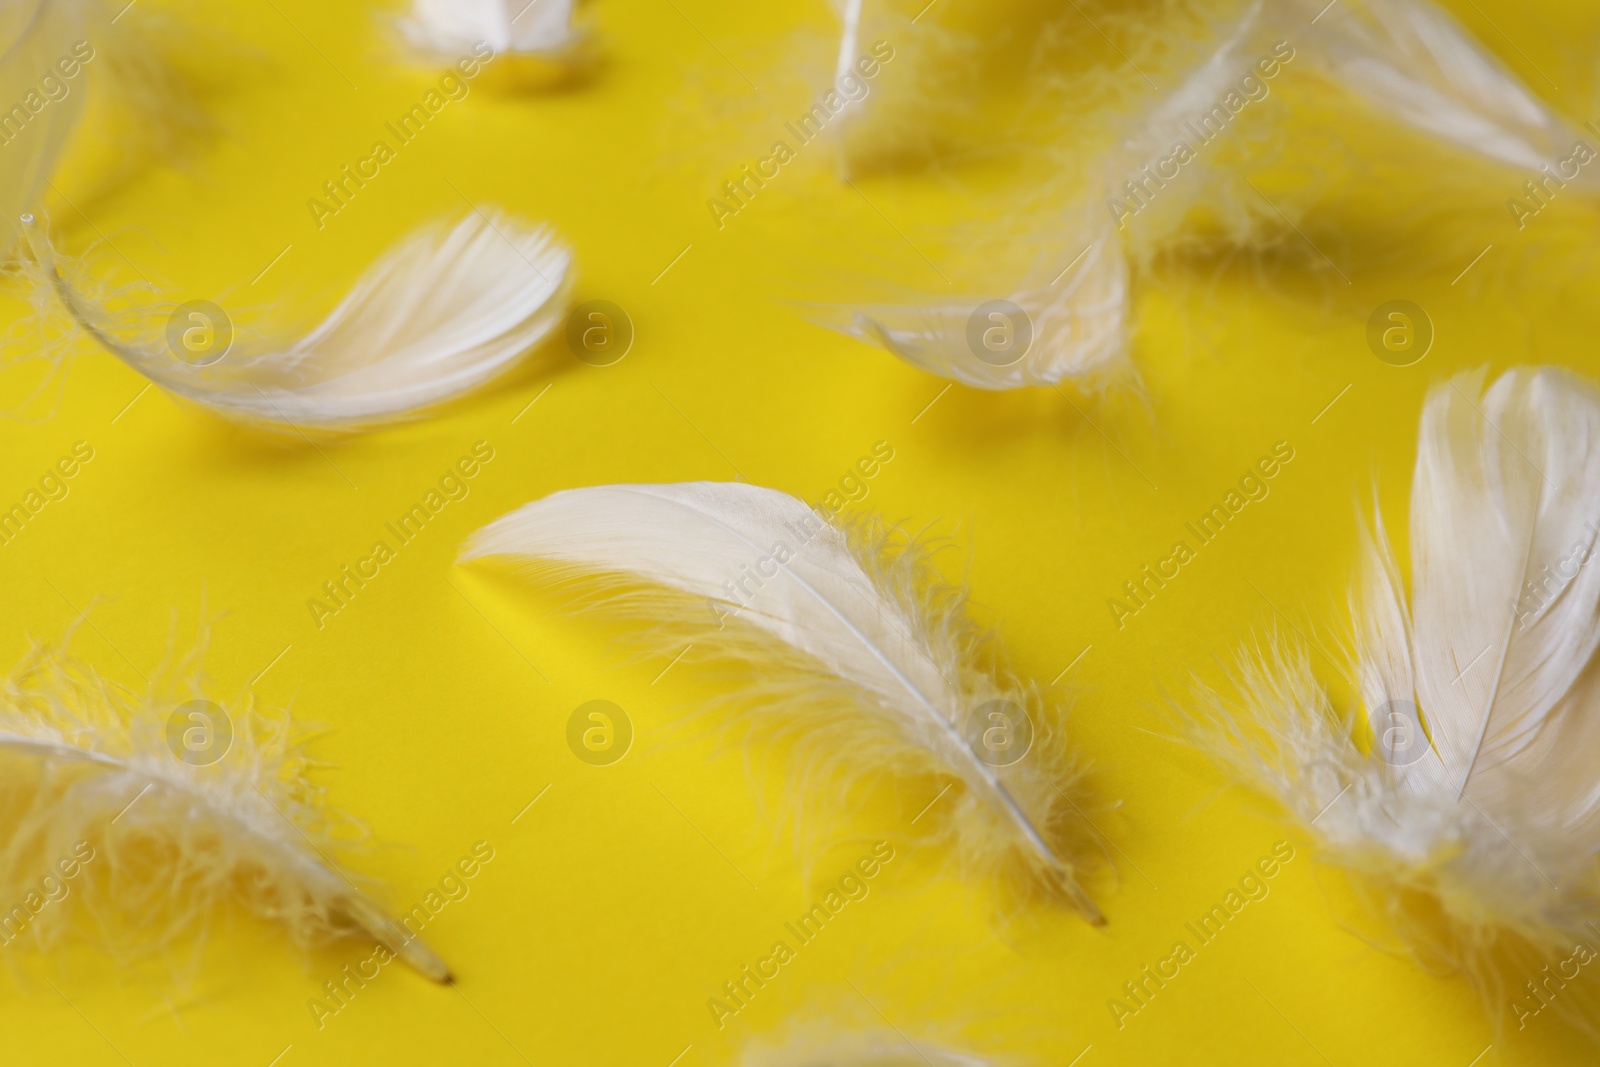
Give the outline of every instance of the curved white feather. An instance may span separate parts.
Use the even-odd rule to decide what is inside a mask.
[[[561,491],[506,516],[474,534],[463,554],[463,560],[494,556],[536,561],[560,571],[590,575],[623,574],[703,599],[797,651],[861,692],[863,712],[942,773],[959,779],[988,813],[982,827],[999,842],[1009,842],[1069,894],[1086,915],[1098,921],[1100,915],[1073,879],[1071,864],[1047,842],[1044,826],[1055,799],[1028,762],[1000,769],[977,756],[970,738],[977,707],[970,672],[930,631],[927,619],[875,581],[846,535],[789,494],[741,483],[687,483],[672,485],[619,485]],[[697,614],[710,641],[721,627],[712,610]],[[1024,776],[1028,793],[1019,799],[1012,780]],[[759,571],[758,594],[747,573]]]
[[[300,339],[280,346],[238,344],[215,363],[191,362],[173,352],[161,320],[153,330],[148,313],[132,328],[122,327],[128,313],[112,309],[92,292],[93,280],[60,265],[37,221],[28,226],[28,239],[43,285],[49,286],[75,322],[116,355],[166,389],[229,416],[295,426],[349,428],[396,418],[465,394],[507,372],[562,321],[572,255],[546,230],[493,211],[471,213],[453,225],[437,223],[419,228],[378,259],[320,325]]]
[[[248,695],[226,706],[201,699],[192,679],[183,694],[156,690],[144,695],[127,692],[72,661],[61,648],[39,647],[0,689],[0,756],[37,766],[36,776],[8,768],[0,885],[12,901],[80,841],[99,855],[104,876],[89,876],[76,893],[105,933],[128,925],[159,950],[222,901],[238,900],[263,917],[277,921],[303,944],[341,935],[373,938],[432,981],[449,982],[448,968],[423,942],[400,926],[327,857],[336,846],[316,788],[304,778],[308,762],[296,749],[287,718],[257,711]],[[33,933],[53,940],[67,915],[53,912]],[[189,748],[188,732],[174,732],[174,721],[182,731],[201,730],[204,745]],[[180,759],[180,750],[204,753],[198,761]],[[225,745],[219,720],[229,724]]]
[[[1120,237],[1111,226],[1091,227],[1085,231],[1088,243],[1058,279],[1046,285],[1011,294],[1007,299],[1026,316],[1026,323],[1012,321],[1015,314],[1007,308],[979,317],[982,300],[972,298],[934,305],[875,305],[852,308],[826,307],[817,309],[812,320],[859,340],[881,346],[907,362],[936,375],[979,388],[999,390],[1030,386],[1048,386],[1065,379],[1085,378],[1116,363],[1125,352],[1129,272]],[[986,329],[998,324],[1002,328],[1031,330],[1031,344],[1019,359],[991,355],[981,340]]]
[[[1535,170],[1568,157],[1579,134],[1555,114],[1450,15],[1429,0],[1345,0],[1311,21],[1323,6],[1318,0],[1292,0],[1289,8],[1308,28],[1294,37],[1298,45],[1348,91],[1403,122],[1468,151],[1521,168]]]

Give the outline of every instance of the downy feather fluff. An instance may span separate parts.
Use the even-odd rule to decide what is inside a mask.
[[[1313,207],[1324,189],[1315,179],[1303,190],[1274,191],[1270,203],[1246,181],[1263,160],[1249,150],[1224,161],[1213,151],[1153,197],[1150,210],[1121,226],[1109,219],[1106,205],[1177,143],[1199,144],[1186,126],[1211,113],[1259,57],[1283,40],[1298,54],[1296,79],[1314,71],[1351,105],[1354,101],[1449,148],[1516,170],[1519,177],[1552,171],[1580,139],[1579,130],[1551,110],[1450,15],[1428,0],[1345,1],[1331,6],[1317,0],[1255,0],[1245,5],[1182,3],[1148,12],[1146,37],[1173,36],[1172,51],[1193,47],[1179,38],[1198,27],[1203,47],[1186,63],[1155,74],[1165,89],[1143,94],[1136,78],[1119,73],[1135,89],[1113,93],[1098,105],[1119,110],[1113,141],[1096,149],[1087,180],[1055,218],[1002,221],[1022,244],[1039,248],[1038,266],[1027,276],[999,275],[991,293],[890,305],[861,303],[824,308],[817,322],[882,348],[933,374],[990,390],[1048,385],[1072,378],[1087,386],[1112,380],[1125,364],[1135,280],[1158,253],[1172,248],[1198,205],[1213,225],[1209,242],[1247,247],[1269,242]],[[845,0],[838,70],[860,49],[867,25],[901,42],[902,66],[917,64],[912,41],[949,60],[962,49],[910,21],[923,5],[900,6],[886,0]],[[976,307],[1001,293],[1030,317],[1033,346],[1018,362],[996,367],[976,354],[968,323]],[[845,107],[841,150],[848,173],[855,158],[881,144],[913,137],[894,125],[919,117],[882,91]],[[1272,129],[1261,148],[1273,157],[1298,141],[1308,148],[1339,132],[1288,125]],[[1592,191],[1600,186],[1600,173],[1591,168],[1559,179]],[[1338,109],[1314,116],[1319,123],[1339,122]],[[1206,8],[1233,8],[1222,16]]]
[[[1071,853],[1073,767],[1034,687],[1017,681],[1004,666],[995,640],[967,620],[964,595],[941,582],[920,547],[880,524],[843,529],[787,493],[742,483],[615,485],[562,491],[530,504],[475,533],[462,560],[500,556],[554,582],[580,582],[596,592],[597,608],[648,625],[673,653],[690,641],[696,650],[748,668],[748,686],[735,695],[754,729],[791,741],[798,766],[793,786],[809,798],[874,772],[941,779],[953,788],[934,811],[967,866],[1011,870],[1028,885],[1066,898],[1094,923],[1104,920],[1079,883],[1081,867]],[[994,700],[1027,711],[1035,736],[1031,751],[1010,766],[995,767],[977,751]]]
[[[1307,649],[1278,643],[1243,659],[1240,708],[1208,692],[1199,737],[1244,778],[1276,799],[1330,861],[1351,870],[1423,964],[1466,973],[1487,996],[1497,988],[1496,961],[1508,956],[1570,952],[1576,939],[1590,940],[1600,913],[1600,666],[1600,569],[1593,562],[1600,528],[1600,391],[1562,370],[1543,368],[1509,371],[1484,392],[1481,373],[1464,375],[1434,390],[1424,407],[1411,500],[1409,595],[1380,520],[1365,538],[1354,599],[1352,679],[1359,706],[1340,712],[1311,671]]]
[[[311,766],[286,715],[258,708],[248,690],[235,701],[212,704],[231,720],[231,743],[220,758],[201,766],[177,757],[191,729],[207,730],[204,719],[186,716],[185,705],[205,698],[195,657],[153,679],[145,694],[126,690],[72,659],[65,647],[37,646],[0,690],[0,907],[20,906],[63,858],[93,852],[62,901],[32,911],[26,933],[44,948],[70,937],[99,937],[112,951],[166,954],[178,948],[224,904],[236,901],[307,946],[343,936],[375,940],[432,981],[449,981],[449,971],[437,956],[384,912],[365,891],[329,859],[344,838],[307,773]],[[219,746],[219,732],[198,739]]]
[[[169,342],[168,321],[177,305],[151,300],[143,287],[113,288],[85,264],[56,254],[40,221],[28,216],[24,230],[29,254],[20,266],[36,310],[56,334],[43,353],[55,363],[66,359],[84,333],[164,389],[234,419],[301,428],[353,429],[401,417],[461,396],[508,372],[563,320],[570,279],[572,254],[547,231],[493,210],[471,212],[455,223],[436,222],[415,230],[376,260],[321,323],[298,339],[275,341],[243,336],[215,361],[184,359]],[[38,337],[30,334],[25,359],[39,356]]]

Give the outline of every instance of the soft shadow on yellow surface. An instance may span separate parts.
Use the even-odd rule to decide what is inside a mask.
[[[191,57],[200,85],[236,61],[238,82],[205,90],[215,133],[179,167],[143,166],[108,188],[104,148],[78,146],[47,205],[72,251],[102,238],[144,274],[314,319],[381,248],[422,220],[491,203],[552,224],[577,249],[577,300],[607,298],[628,310],[638,339],[615,367],[579,364],[556,337],[515,378],[431,417],[361,437],[311,441],[236,429],[169,397],[101,351],[81,351],[50,419],[0,423],[0,505],[21,497],[77,441],[95,450],[69,487],[0,552],[9,610],[0,659],[21,657],[30,634],[53,638],[93,605],[77,649],[105,673],[132,683],[166,651],[170,617],[221,611],[207,668],[224,693],[258,677],[259,697],[325,729],[313,746],[332,805],[367,822],[376,842],[357,863],[401,910],[441,899],[425,935],[458,977],[440,988],[392,964],[364,983],[346,979],[372,952],[354,941],[299,955],[269,925],[218,915],[195,973],[182,983],[152,962],[124,968],[82,949],[44,960],[18,945],[0,951],[16,972],[0,1005],[8,1062],[179,1064],[721,1064],[795,1014],[883,1024],[1037,1064],[1582,1064],[1596,1053],[1552,1012],[1497,1028],[1465,985],[1381,952],[1340,924],[1348,895],[1273,818],[1173,736],[1165,705],[1262,628],[1338,629],[1361,505],[1404,516],[1421,397],[1456,369],[1550,361],[1598,375],[1592,209],[1559,204],[1520,235],[1488,188],[1485,214],[1439,241],[1494,249],[1463,279],[1380,269],[1339,282],[1303,252],[1252,265],[1174,256],[1139,291],[1138,392],[1097,398],[1069,390],[990,394],[946,384],[805,321],[787,301],[808,295],[779,282],[924,269],[893,220],[962,218],[961,192],[887,173],[842,186],[821,158],[719,228],[705,205],[782,112],[755,87],[786,45],[811,58],[834,26],[826,5],[595,0],[583,8],[602,58],[583,80],[546,93],[477,85],[320,228],[306,205],[437,77],[393,61],[378,14],[355,2],[233,0],[206,5],[207,34],[246,43]],[[908,844],[916,798],[885,793],[801,856],[771,803],[780,764],[679,725],[715,691],[712,672],[632,656],[617,634],[488,569],[453,564],[465,536],[515,506],[567,486],[740,477],[818,500],[883,441],[894,451],[851,506],[953,531],[972,551],[969,578],[983,617],[1001,627],[1019,669],[1053,688],[1101,800],[1108,867],[1092,888],[1110,923],[1094,930],[1065,910],[1007,908],[998,887],[955,877],[940,856]],[[1538,91],[1586,121],[1577,41],[1595,40],[1596,15],[1573,2],[1526,8],[1489,0],[1449,6]],[[1107,606],[1255,461],[1281,444],[1293,450],[1269,493],[1132,618]],[[707,1007],[879,841],[894,852],[858,899],[731,1017]],[[473,450],[489,457],[457,498],[334,614],[308,604]],[[1278,857],[1270,887],[1131,1017],[1108,1008],[1262,859]],[[1366,314],[1396,297],[1428,307],[1438,339],[1422,363],[1395,369],[1367,350]],[[606,767],[580,761],[566,739],[574,710],[599,698],[623,708],[635,735],[624,758]],[[750,95],[689,123],[681,108],[709,84]],[[1354,217],[1348,204],[1314,220],[1319,235]],[[452,874],[469,855],[492,856],[467,880]],[[153,19],[162,4],[142,0],[123,19]]]

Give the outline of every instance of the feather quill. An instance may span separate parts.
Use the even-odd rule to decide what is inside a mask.
[[[846,775],[886,769],[903,775],[936,775],[961,786],[947,830],[970,863],[1018,870],[1032,883],[1064,896],[1094,923],[1104,920],[1079,883],[1079,869],[1063,841],[1070,803],[1063,791],[1075,777],[1058,734],[1042,719],[1038,694],[996,665],[997,648],[966,619],[962,596],[939,583],[923,555],[879,527],[847,532],[787,493],[742,483],[704,483],[618,485],[562,491],[525,506],[475,533],[464,550],[463,560],[503,556],[555,581],[580,581],[604,593],[601,607],[751,667],[752,721],[797,742],[796,752],[821,768]],[[1028,714],[1036,739],[1027,757],[1004,767],[980,755],[980,739],[996,700]]]
[[[1509,371],[1484,392],[1481,373],[1462,376],[1434,390],[1424,407],[1411,501],[1409,596],[1380,520],[1365,537],[1355,598],[1352,676],[1361,711],[1338,713],[1313,675],[1304,649],[1277,646],[1245,659],[1242,710],[1209,693],[1199,735],[1231,767],[1277,800],[1334,862],[1360,874],[1419,960],[1465,972],[1484,990],[1492,985],[1495,954],[1529,945],[1543,953],[1571,945],[1600,919],[1600,751],[1600,568],[1594,560],[1600,526],[1600,391],[1564,371],[1545,368]]]
[[[155,681],[144,695],[123,689],[73,660],[64,647],[37,646],[0,689],[0,759],[8,766],[0,785],[0,901],[21,901],[57,861],[86,845],[94,853],[67,904],[32,915],[28,932],[46,946],[68,934],[73,909],[85,909],[113,948],[122,945],[111,931],[137,929],[143,951],[168,948],[225,901],[238,901],[263,918],[277,922],[302,945],[351,936],[374,939],[429,979],[448,982],[449,971],[435,953],[393,920],[329,858],[339,844],[286,716],[258,709],[249,693],[225,706],[205,701],[197,674],[182,688]],[[203,761],[179,758],[190,728],[206,730]],[[225,745],[218,722],[188,717],[196,702],[227,720],[232,738]],[[226,749],[212,758],[210,746]]]
[[[112,289],[84,265],[56,255],[39,220],[27,216],[24,228],[29,254],[22,267],[37,309],[63,323],[53,358],[62,359],[83,333],[166,390],[234,419],[298,427],[351,429],[395,419],[466,394],[509,371],[562,321],[570,279],[572,254],[547,231],[494,211],[470,213],[453,225],[441,222],[418,228],[379,258],[320,324],[297,340],[278,343],[240,341],[219,358],[193,360],[175,350],[167,324],[175,307]]]

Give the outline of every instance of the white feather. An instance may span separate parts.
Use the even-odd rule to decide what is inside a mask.
[[[199,363],[180,358],[170,346],[166,326],[173,304],[140,303],[129,310],[81,265],[60,261],[35,219],[26,227],[35,289],[65,310],[68,321],[165,389],[231,417],[296,427],[351,428],[396,418],[463,395],[506,373],[563,320],[572,255],[547,232],[492,210],[472,213],[453,225],[437,223],[418,228],[377,260],[319,326],[300,338],[283,344],[240,342],[217,362]]]
[[[1091,919],[1103,921],[1075,879],[1074,865],[1057,841],[1071,771],[1033,693],[982,660],[995,651],[966,621],[960,598],[939,587],[914,551],[893,553],[883,536],[853,538],[789,494],[741,483],[690,483],[671,485],[620,485],[562,491],[510,514],[473,535],[462,559],[499,556],[534,565],[554,577],[594,580],[603,588],[646,587],[612,596],[605,605],[750,665],[756,673],[754,716],[795,737],[823,760],[858,774],[875,769],[941,776],[963,784],[963,793],[952,806],[960,845],[991,862],[1022,865],[1038,882],[1066,895]],[[995,767],[975,753],[982,704],[1000,698],[1030,711],[1036,750],[1010,767]],[[749,574],[759,571],[760,589],[751,589]]]
[[[1059,251],[1048,271],[1024,280],[1004,297],[1027,315],[1033,342],[1020,360],[1002,365],[980,355],[969,324],[984,298],[969,298],[925,304],[822,309],[815,321],[858,339],[878,345],[924,370],[964,384],[995,390],[1051,385],[1068,379],[1085,380],[1117,367],[1125,360],[1130,311],[1130,269],[1124,234],[1110,219],[1105,203],[1128,179],[1178,141],[1189,138],[1182,124],[1213,105],[1237,78],[1243,49],[1258,36],[1262,3],[1256,0],[1191,68],[1175,91],[1153,97],[1126,125],[1118,143],[1096,162],[1093,176],[1079,203],[1068,210],[1058,230],[1043,241]],[[1175,182],[1161,197],[1162,219],[1177,221],[1201,186],[1192,180]]]
[[[1286,9],[1296,16],[1286,26],[1304,19],[1306,27],[1292,38],[1346,90],[1399,120],[1457,147],[1531,172],[1569,156],[1578,133],[1558,117],[1493,55],[1481,46],[1452,16],[1428,0],[1346,0],[1326,11],[1312,27],[1308,22],[1323,5],[1317,0],[1291,0]]]
[[[756,1041],[747,1046],[740,1059],[740,1067],[992,1067],[992,1061],[920,1040],[914,1042],[896,1030],[874,1029],[843,1031],[824,1023],[812,1023],[805,1026],[790,1026],[791,1032],[782,1043]]]
[[[1208,717],[1223,757],[1280,800],[1336,861],[1366,875],[1420,956],[1456,967],[1487,983],[1488,952],[1514,941],[1543,951],[1566,945],[1600,917],[1596,894],[1600,884],[1600,701],[1594,652],[1600,643],[1600,567],[1593,558],[1600,529],[1600,392],[1565,372],[1548,368],[1507,372],[1484,395],[1481,374],[1465,375],[1433,391],[1424,408],[1411,505],[1411,590],[1408,598],[1381,524],[1365,540],[1355,613],[1355,680],[1374,739],[1366,752],[1354,716],[1335,716],[1302,651],[1270,653],[1245,669],[1246,711],[1240,716],[1213,702]],[[1415,902],[1429,899],[1447,921],[1443,934]]]
[[[556,55],[570,50],[580,39],[571,26],[573,0],[414,0],[410,14],[399,22],[403,33],[413,46],[431,53],[452,56],[466,54],[479,42],[489,44],[497,55]]]
[[[75,662],[60,648],[40,646],[0,688],[0,757],[7,765],[0,832],[0,900],[9,908],[82,843],[95,854],[60,904],[40,911],[21,925],[43,946],[73,933],[103,936],[109,947],[161,953],[176,947],[185,932],[204,925],[216,907],[239,902],[262,917],[279,923],[300,943],[311,944],[342,936],[374,939],[433,981],[449,981],[449,971],[437,956],[393,920],[329,858],[340,845],[286,717],[257,710],[249,693],[219,708],[231,721],[231,745],[207,766],[182,761],[173,746],[171,716],[189,729],[183,706],[204,696],[196,673],[180,686],[153,682],[148,694],[130,693]],[[76,912],[87,911],[89,923],[73,926]]]
[[[1032,237],[1054,263],[1088,250],[1063,280],[1044,272],[1007,285],[1009,299],[1033,321],[1034,343],[1021,362],[997,367],[979,356],[968,332],[969,317],[985,298],[942,299],[931,303],[826,308],[814,317],[821,324],[876,345],[934,374],[980,388],[1005,389],[1093,379],[1125,361],[1131,307],[1130,258],[1138,260],[1181,226],[1191,205],[1206,189],[1195,175],[1184,175],[1162,190],[1134,225],[1138,238],[1105,223],[1104,200],[1175,143],[1194,141],[1183,123],[1212,110],[1274,40],[1285,38],[1342,89],[1401,122],[1464,151],[1534,172],[1568,157],[1580,137],[1444,11],[1427,0],[1346,1],[1330,6],[1322,0],[1260,0],[1246,7],[1186,73],[1176,91],[1152,97],[1131,116],[1121,139],[1102,153],[1080,203],[1068,209],[1057,228]],[[841,65],[855,49],[866,0],[847,0],[842,8]],[[1600,179],[1582,171],[1575,180],[1594,189]]]
[[[81,89],[71,89],[62,99],[50,101],[36,114],[22,106],[23,123],[17,123],[12,107],[20,107],[28,93],[37,95],[40,78],[57,74],[55,64],[64,56],[70,56],[73,43],[84,39],[90,0],[25,0],[0,5],[0,109],[0,120],[6,121],[6,143],[0,146],[0,205],[5,227],[0,256],[10,251],[20,235],[16,220],[37,204],[80,114],[85,94]]]

